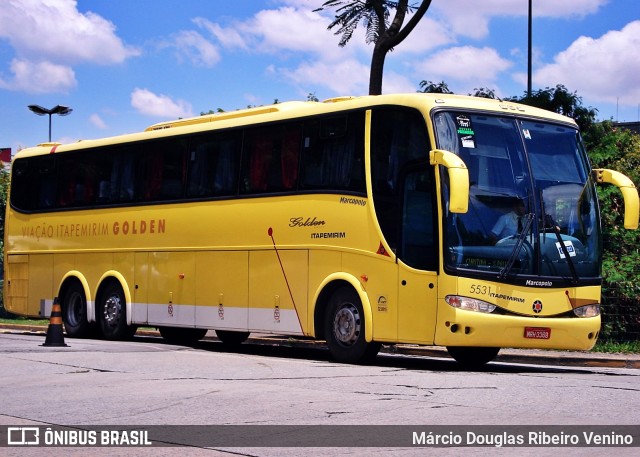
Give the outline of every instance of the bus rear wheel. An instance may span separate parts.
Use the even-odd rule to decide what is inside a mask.
[[[100,295],[96,316],[98,320],[100,329],[103,337],[108,340],[121,340],[131,338],[136,331],[136,327],[127,325],[126,318],[126,302],[122,288],[117,282],[110,282],[105,288]]]
[[[216,335],[221,342],[226,345],[231,347],[238,346],[247,340],[251,332],[230,331],[226,330],[215,330]]]
[[[159,327],[159,331],[164,340],[172,344],[187,345],[191,345],[196,343],[205,337],[208,329],[190,328],[164,327]]]
[[[67,287],[63,297],[61,305],[62,309],[62,315],[66,333],[69,337],[78,338],[89,336],[93,329],[93,325],[88,322],[87,311],[87,306],[86,299],[83,287],[78,282],[73,282]]]
[[[460,364],[466,368],[476,369],[485,365],[495,359],[499,352],[500,348],[488,347],[471,347],[451,346],[446,348],[450,356],[456,360]]]
[[[350,287],[341,287],[334,292],[329,301],[325,318],[324,332],[329,351],[336,361],[347,363],[369,362],[374,359],[382,344],[375,342],[365,342],[365,323],[362,305],[357,293]]]

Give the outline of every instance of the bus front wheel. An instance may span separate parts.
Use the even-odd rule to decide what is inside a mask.
[[[350,287],[341,287],[334,292],[329,301],[325,318],[325,325],[324,329],[325,337],[329,350],[334,359],[340,362],[349,363],[367,362],[373,360],[381,347],[380,343],[372,342],[368,343],[365,339],[365,323],[362,305],[357,293]]]
[[[97,309],[97,317],[102,335],[106,340],[121,340],[130,338],[136,332],[136,327],[127,325],[126,318],[126,302],[122,288],[117,282],[110,282],[105,288],[100,296],[99,305]]]
[[[460,364],[466,368],[476,369],[485,365],[495,359],[499,352],[500,348],[488,347],[472,347],[448,346],[447,350],[450,356],[456,360]]]

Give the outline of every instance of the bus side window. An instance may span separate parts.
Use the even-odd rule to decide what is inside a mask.
[[[142,152],[136,155],[136,199],[144,201],[160,201],[176,199],[182,197],[186,173],[186,139],[177,138],[150,142],[142,146]]]
[[[68,153],[57,156],[58,182],[58,198],[57,205],[60,207],[80,207],[87,206],[93,203],[95,196],[95,191],[96,169],[92,162],[93,156],[84,154]]]
[[[293,125],[289,126],[285,126],[282,137],[281,148],[281,155],[280,159],[282,172],[282,185],[284,189],[289,190],[295,189],[298,178],[298,171],[302,134],[302,129],[300,125]]]
[[[240,131],[226,134],[209,134],[193,138],[190,146],[187,197],[231,196],[236,193],[237,174],[239,158]]]
[[[134,199],[144,201],[151,201],[155,200],[159,197],[162,184],[162,169],[164,165],[164,158],[162,154],[159,154],[146,148],[143,152],[137,155],[135,162],[135,192]]]
[[[305,127],[305,131],[303,139],[301,175],[301,188],[306,189],[316,189],[321,187],[322,181],[322,154],[318,147],[317,137],[313,129],[315,122],[308,122]]]
[[[55,201],[55,158],[51,156],[43,156],[22,159],[14,161],[12,169],[11,201],[14,206],[27,211],[52,208]]]
[[[37,169],[37,178],[40,184],[39,186],[38,199],[38,208],[42,209],[45,208],[51,208],[54,206],[55,196],[55,190],[56,186],[55,181],[55,163],[53,158],[50,158],[35,158]]]
[[[101,205],[110,203],[111,190],[110,189],[111,172],[113,168],[114,155],[110,149],[103,149],[94,154],[90,154],[96,173],[94,185],[96,186],[95,191],[96,196],[95,199],[96,204]]]
[[[302,129],[299,123],[257,128],[246,131],[246,146],[243,151],[243,183],[241,193],[283,192],[296,189],[298,178],[298,167],[302,134]]]
[[[161,184],[160,188],[159,199],[164,200],[173,200],[183,197],[183,189],[186,183],[187,155],[186,140],[180,139],[163,141],[159,146],[158,155],[162,155],[163,161]]]
[[[33,175],[33,171],[35,163],[35,159],[19,159],[13,161],[11,172],[12,181],[10,190],[11,190],[10,200],[12,205],[23,210],[30,210],[42,207],[40,203],[40,199],[44,183],[41,179],[34,179]],[[34,184],[29,185],[30,181]]]
[[[243,187],[242,189],[244,193],[256,193],[265,192],[268,186],[269,172],[274,153],[274,141],[273,128],[261,128],[252,130],[246,132],[246,145],[243,151],[244,160],[243,169]]]
[[[134,190],[134,160],[133,149],[129,147],[124,147],[113,151],[114,157],[110,177],[110,183],[109,188],[110,192],[110,196],[108,200],[110,203],[129,202],[133,200]]]
[[[308,121],[306,125],[303,143],[302,174],[301,188],[311,190],[345,190],[365,192],[364,175],[364,113],[358,112],[337,117]]]
[[[58,180],[58,184],[57,188],[58,192],[56,206],[61,207],[71,206],[75,198],[75,164],[67,155],[63,156],[62,155],[57,157]]]
[[[376,214],[382,231],[389,246],[394,250],[398,248],[400,233],[400,216],[401,200],[400,189],[402,184],[401,180],[406,172],[408,165],[411,169],[422,160],[426,160],[429,143],[425,122],[419,112],[413,110],[383,107],[373,109],[372,120],[371,149],[371,166],[372,188]],[[404,205],[413,206],[412,202],[420,200],[412,198],[408,194],[404,196]],[[415,226],[415,220],[410,220],[410,226]]]
[[[238,164],[240,157],[239,148],[240,142],[237,137],[220,140],[218,144],[218,153],[213,184],[214,195],[234,195],[237,191],[237,176]]]
[[[193,197],[208,196],[213,193],[213,179],[208,179],[211,173],[213,158],[212,159],[213,146],[213,142],[199,141],[192,141],[190,148],[190,155],[189,174],[187,190],[187,197]]]

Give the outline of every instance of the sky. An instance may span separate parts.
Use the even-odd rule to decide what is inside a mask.
[[[26,106],[36,104],[49,109],[59,104],[73,108],[71,115],[52,117],[52,141],[65,143],[142,131],[151,124],[219,109],[228,111],[280,101],[306,100],[311,93],[320,100],[338,96],[367,94],[372,45],[366,44],[363,25],[344,48],[338,46],[339,38],[328,28],[336,10],[315,11],[325,0],[0,0],[0,146],[16,150],[48,141],[48,118],[34,115]],[[421,81],[445,82],[454,93],[467,94],[481,87],[492,89],[499,97],[522,96],[527,88],[527,28],[528,0],[434,0],[424,18],[406,40],[387,55],[382,93],[417,92]],[[640,0],[533,0],[533,90],[562,85],[582,98],[582,105],[598,109],[598,120],[640,121]]]

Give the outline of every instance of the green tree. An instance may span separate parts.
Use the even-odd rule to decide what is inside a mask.
[[[476,97],[492,99],[498,99],[498,98],[493,90],[488,88],[482,87],[478,88],[474,88],[474,92],[469,94],[468,95]]]
[[[328,26],[329,30],[338,27],[335,35],[342,35],[339,46],[343,47],[349,42],[361,21],[366,26],[366,44],[374,44],[370,68],[369,95],[380,95],[382,91],[382,85],[384,66],[387,53],[400,44],[411,32],[422,18],[432,3],[432,0],[422,0],[417,8],[409,4],[407,0],[392,1],[388,0],[329,0],[324,2],[322,6],[313,11],[319,11],[325,9],[334,9],[336,13],[334,21]],[[407,13],[414,13],[403,28]],[[391,21],[391,10],[395,10],[395,15]]]
[[[7,195],[9,184],[9,172],[5,169],[2,162],[0,162],[0,239],[0,259],[5,259],[4,258],[4,221],[6,209]],[[3,304],[3,294],[0,292],[0,317],[4,317],[8,315],[5,310]],[[5,268],[1,260],[0,261],[0,268]],[[0,280],[0,288],[3,287],[3,281]]]
[[[2,261],[4,252],[4,247],[3,243],[4,239],[4,219],[6,210],[7,194],[9,186],[9,173],[4,167],[2,162],[0,162],[1,167],[0,170],[0,235],[0,262]]]
[[[449,88],[447,84],[443,81],[436,83],[431,82],[433,81],[422,80],[419,85],[421,89],[417,92],[429,93],[454,94]]]
[[[548,87],[544,89],[533,90],[530,96],[525,92],[523,96],[518,96],[507,98],[504,100],[516,102],[544,109],[558,113],[574,119],[582,132],[586,132],[595,122],[597,111],[595,108],[582,106],[582,98],[577,95],[577,92],[571,92],[563,85],[559,84],[552,88]]]
[[[640,335],[640,237],[640,230],[627,230],[623,228],[624,204],[620,193],[615,186],[598,186],[603,231],[603,269],[602,315],[603,323],[601,338],[607,340],[625,341],[637,339]],[[617,128],[610,120],[592,125],[583,135],[593,168],[607,168],[622,172],[630,178],[636,185],[640,185],[640,135],[627,129]]]
[[[202,116],[215,114],[225,112],[222,108],[217,108],[217,110],[215,111],[211,109],[207,112],[200,112],[201,117]]]

